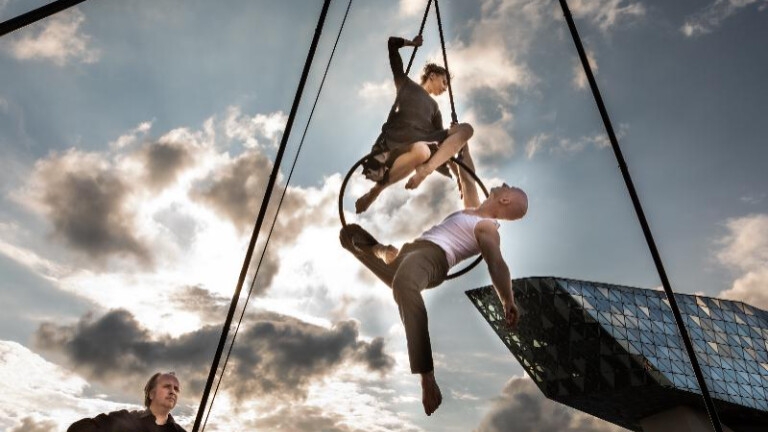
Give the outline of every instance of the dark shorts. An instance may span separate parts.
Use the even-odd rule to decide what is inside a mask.
[[[429,147],[433,155],[436,152],[438,147],[448,136],[448,129],[442,129],[434,132],[408,143],[393,142],[386,139],[383,133],[379,135],[376,141],[372,147],[371,154],[363,163],[363,173],[367,179],[382,184],[388,182],[388,173],[395,161],[402,155],[410,151],[413,145],[418,142],[433,142],[438,144]]]

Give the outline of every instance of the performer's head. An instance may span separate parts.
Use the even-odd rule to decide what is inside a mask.
[[[427,63],[424,67],[421,77],[421,85],[430,94],[437,96],[444,93],[447,88],[448,75],[447,70],[443,67],[434,63]]]
[[[173,372],[163,373],[158,372],[149,379],[144,389],[144,403],[147,408],[155,408],[164,411],[170,412],[175,406],[178,400],[180,389],[180,384],[178,379]]]
[[[509,220],[516,220],[524,217],[528,209],[528,199],[527,195],[522,189],[508,185],[505,183],[500,186],[491,188],[488,198],[486,199],[487,205],[490,205],[494,211],[495,218]]]

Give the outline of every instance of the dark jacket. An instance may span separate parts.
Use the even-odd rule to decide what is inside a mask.
[[[100,414],[93,418],[84,418],[72,424],[67,430],[67,432],[152,432],[170,430],[174,432],[186,432],[185,429],[178,425],[169,413],[167,423],[168,427],[164,428],[155,424],[155,417],[149,409],[140,411],[132,411],[124,410],[116,411],[106,414]]]

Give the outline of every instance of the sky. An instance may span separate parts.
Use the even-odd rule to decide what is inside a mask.
[[[114,410],[140,408],[145,380],[156,371],[176,370],[183,389],[174,417],[190,431],[319,16],[322,1],[125,0],[88,2],[0,38],[0,367],[0,429],[7,431],[63,432],[75,420]],[[311,123],[306,122],[348,2],[332,2],[278,178],[276,196],[287,190],[207,426],[208,431],[530,431],[621,431],[617,426],[546,400],[462,292],[491,282],[484,265],[425,294],[438,379],[444,396],[443,406],[429,418],[422,411],[418,378],[409,373],[403,332],[391,292],[339,246],[337,202],[342,178],[375,140],[395,95],[385,50],[388,36],[415,37],[426,0],[353,2]],[[571,0],[570,5],[674,291],[738,300],[768,309],[768,130],[763,126],[768,106],[767,0]],[[655,289],[661,285],[557,1],[536,0],[444,0],[440,3],[458,118],[476,129],[470,143],[479,175],[488,187],[506,182],[524,188],[531,202],[526,218],[501,225],[502,251],[514,277],[557,276]],[[353,215],[353,201],[371,185],[356,174],[342,198],[348,221],[362,224],[383,242],[401,245],[461,205],[454,182],[432,175],[414,192],[395,184],[364,215]],[[432,14],[411,77],[427,60],[441,61],[438,29]],[[46,3],[41,0],[0,0],[0,21]],[[248,289],[277,206],[272,202],[247,281]],[[446,125],[451,120],[448,94],[437,97]]]

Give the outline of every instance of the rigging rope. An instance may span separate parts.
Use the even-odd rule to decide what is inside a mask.
[[[623,177],[656,267],[684,344],[704,400],[706,409],[715,432],[722,432],[723,430],[718,414],[708,390],[704,376],[696,356],[693,345],[687,331],[673,292],[643,210],[621,151],[606,108],[601,96],[585,51],[566,1],[560,0],[560,4],[590,86]]]
[[[432,0],[428,0],[420,26],[419,30],[418,35],[421,36],[423,32],[425,26]],[[405,74],[408,75],[413,62],[417,51],[419,47],[415,46],[412,52],[406,69]]]
[[[446,50],[443,32],[442,22],[440,13],[438,0],[434,0],[435,5],[435,9],[439,32],[444,63],[444,66],[446,70],[447,85],[449,93],[449,98],[451,107],[451,111],[452,123],[458,123],[457,113],[456,112],[453,95],[451,83],[451,76],[449,70]]]
[[[86,0],[55,0],[55,1],[6,21],[0,23],[0,37],[40,20],[69,8],[85,1]]]
[[[324,0],[323,5],[306,61],[281,141],[266,188],[265,193],[248,247],[235,292],[233,296],[227,316],[209,374],[193,428],[193,432],[198,432],[207,401],[229,331],[232,320],[258,237],[278,174],[282,159],[306,82],[322,30],[331,0]]]
[[[299,155],[301,151],[316,107],[326,80],[337,46],[345,25],[353,0],[349,0],[348,4],[329,58],[312,107],[289,172],[279,201],[268,233],[247,294],[225,358],[219,376],[201,431],[205,430],[216,397],[226,369],[233,348],[249,302],[255,287],[255,283],[265,256],[268,245],[276,225],[277,218],[298,160]]]

